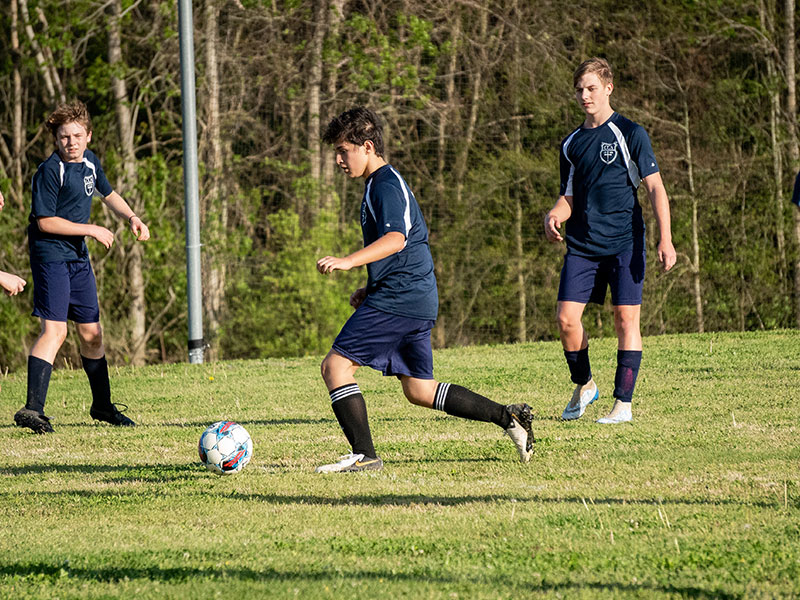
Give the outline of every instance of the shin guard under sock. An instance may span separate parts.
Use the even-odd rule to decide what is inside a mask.
[[[436,389],[433,408],[454,416],[472,420],[494,423],[505,429],[510,425],[511,416],[504,406],[466,388],[454,384],[444,383],[439,383]]]
[[[105,355],[97,359],[91,359],[81,355],[83,368],[87,375],[92,393],[92,408],[103,410],[111,409],[110,386],[107,361]]]
[[[365,401],[357,384],[349,384],[335,389],[329,392],[334,413],[351,447],[354,454],[362,454],[370,459],[378,457],[373,445],[368,421]]]
[[[27,395],[25,408],[35,411],[40,414],[44,414],[44,408],[48,389],[52,371],[52,364],[42,359],[32,356],[28,356],[27,385]]]
[[[642,351],[626,350],[618,350],[617,355],[617,367],[615,377],[615,387],[613,397],[623,402],[631,402],[634,389],[641,361]]]

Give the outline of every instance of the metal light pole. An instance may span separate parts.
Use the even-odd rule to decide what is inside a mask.
[[[190,0],[178,0],[182,103],[183,160],[186,231],[188,322],[188,347],[190,363],[203,363],[205,342],[203,338],[202,306],[201,256],[198,179],[197,138],[192,6]]]

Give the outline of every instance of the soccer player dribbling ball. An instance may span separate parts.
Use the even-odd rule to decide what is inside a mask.
[[[0,271],[0,285],[6,295],[13,296],[22,292],[26,283],[24,279],[16,275],[2,271]],[[5,201],[2,192],[0,190],[0,210],[4,209]]]
[[[637,196],[638,186],[643,184],[653,208],[659,232],[658,258],[665,272],[673,267],[677,257],[671,239],[669,202],[647,134],[642,127],[617,113],[609,103],[614,86],[612,70],[605,59],[594,57],[582,63],[573,75],[575,97],[585,114],[584,123],[563,140],[560,149],[560,195],[544,221],[545,236],[553,243],[567,241],[558,294],[557,318],[562,345],[575,390],[562,415],[565,420],[579,419],[600,394],[592,376],[588,352],[588,337],[580,321],[587,302],[604,304],[607,287],[611,289],[615,327],[618,339],[617,364],[613,394],[615,401],[610,413],[596,422],[604,424],[617,424],[632,421],[631,401],[642,357],[642,340],[640,332],[640,315],[645,268],[645,226]],[[564,237],[559,230],[566,223]]]
[[[503,429],[514,442],[522,462],[530,461],[534,441],[530,407],[525,404],[502,405],[460,386],[436,381],[433,377],[431,334],[438,312],[438,295],[433,262],[428,243],[428,230],[417,201],[404,179],[384,158],[383,129],[377,114],[360,107],[346,111],[330,122],[323,136],[324,141],[334,146],[337,164],[349,177],[365,179],[365,190],[361,205],[361,220],[364,248],[344,257],[326,256],[318,260],[317,269],[322,275],[367,265],[367,285],[354,291],[349,300],[355,311],[343,327],[321,365],[322,376],[327,387],[335,415],[351,447],[351,452],[335,463],[319,466],[317,472],[350,472],[382,469],[383,464],[374,447],[369,426],[365,401],[354,376],[359,366],[367,366],[400,379],[404,395],[413,404],[442,411],[463,418],[494,423]]]
[[[150,236],[148,228],[119,194],[112,189],[95,154],[86,147],[92,140],[91,120],[86,106],[81,102],[60,104],[45,122],[53,137],[57,148],[48,159],[40,164],[32,182],[32,204],[28,227],[30,255],[34,289],[34,315],[41,319],[41,333],[31,349],[28,359],[28,382],[26,404],[14,415],[15,424],[41,434],[54,431],[49,418],[44,415],[44,408],[54,360],[67,335],[67,319],[74,321],[80,342],[82,365],[88,377],[92,394],[91,418],[118,426],[135,426],[134,422],[111,403],[109,377],[99,313],[96,283],[84,237],[89,235],[109,250],[115,235],[107,228],[89,223],[92,198],[98,192],[104,203],[120,218],[125,220],[138,241],[147,241]]]

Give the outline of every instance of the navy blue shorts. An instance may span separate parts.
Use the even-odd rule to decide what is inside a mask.
[[[585,304],[590,303],[604,304],[607,287],[611,288],[612,305],[616,306],[625,305],[641,305],[645,268],[645,250],[640,253],[631,251],[604,257],[582,257],[567,252],[561,274],[558,296],[558,301],[569,301]]]
[[[404,375],[422,379],[433,379],[433,361],[430,334],[435,321],[411,318],[394,315],[366,306],[362,304],[351,316],[342,328],[333,345],[334,351],[362,366],[368,366],[388,376],[399,376]]]
[[[90,262],[63,262],[31,263],[34,287],[33,299],[34,307],[32,315],[48,320],[65,322],[69,319],[77,323],[99,323],[99,309],[95,277]]]

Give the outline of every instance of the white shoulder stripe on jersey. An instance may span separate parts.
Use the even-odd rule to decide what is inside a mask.
[[[96,168],[94,164],[85,157],[83,159],[84,164],[86,164],[92,171],[94,178],[97,179],[97,177]]]
[[[60,187],[63,187],[64,181],[64,175],[65,169],[63,161],[59,161],[59,169]]]
[[[402,178],[396,170],[392,167],[390,167],[391,172],[393,173],[398,180],[403,191],[405,201],[404,216],[404,220],[405,230],[404,234],[406,239],[403,244],[403,248],[406,247],[410,233],[411,225],[410,208],[409,191],[407,186]]]
[[[573,196],[573,178],[575,169],[574,164],[569,158],[567,151],[570,143],[572,139],[580,129],[579,127],[569,135],[565,141],[563,145],[563,152],[564,156],[571,166],[564,195],[567,196]]]
[[[638,189],[641,180],[638,168],[635,162],[631,160],[630,152],[623,134],[617,125],[610,121],[607,124],[614,134],[618,142],[628,173],[629,178],[634,187]]]
[[[368,208],[372,217],[375,222],[377,222],[374,211],[372,205],[370,195],[372,180],[370,180],[367,184],[364,197]]]

